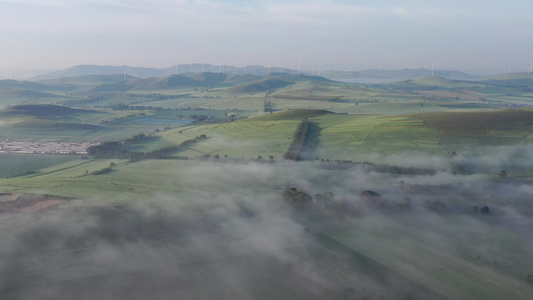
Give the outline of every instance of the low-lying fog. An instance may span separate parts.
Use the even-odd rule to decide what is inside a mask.
[[[176,170],[176,181],[189,190],[177,196],[161,191],[148,199],[132,199],[117,207],[95,199],[75,200],[57,209],[27,213],[0,213],[0,299],[445,299],[449,294],[404,270],[396,261],[409,255],[410,265],[420,264],[417,249],[396,259],[398,249],[390,249],[403,239],[433,250],[465,261],[490,273],[507,277],[528,288],[533,284],[533,222],[533,185],[515,180],[513,173],[531,168],[533,151],[528,147],[489,148],[484,156],[464,157],[459,154],[451,159],[398,155],[384,158],[389,165],[436,170],[430,175],[380,173],[366,165],[343,165],[320,162],[227,162],[199,161]],[[335,239],[344,234],[358,234],[359,238],[344,244]],[[384,255],[365,252],[367,245],[375,245]],[[458,163],[464,168],[457,172]]]

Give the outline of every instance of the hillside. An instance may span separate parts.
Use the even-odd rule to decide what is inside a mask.
[[[27,99],[31,99],[36,98],[34,99],[43,98],[68,98],[66,97],[55,94],[44,92],[33,90],[23,90],[15,89],[13,90],[8,90],[0,91],[0,95],[4,97],[9,97]]]
[[[37,132],[44,131],[57,131],[61,130],[72,131],[86,131],[103,130],[106,128],[101,126],[95,125],[66,122],[36,118],[24,120],[15,123],[11,125],[5,129],[33,131]]]
[[[305,118],[310,118],[317,117],[329,114],[335,114],[327,110],[304,109],[294,109],[296,110],[291,110],[273,113],[274,114],[268,114],[261,116],[254,117],[243,120],[242,122],[268,121],[285,120],[301,120]]]
[[[226,92],[236,94],[243,93],[252,93],[263,92],[276,89],[283,88],[293,83],[293,82],[285,80],[273,78],[265,78],[249,83],[239,85],[229,88]]]
[[[63,116],[67,116],[79,114],[96,113],[99,112],[88,110],[78,109],[74,109],[62,106],[54,105],[44,104],[42,105],[19,105],[8,108],[0,111],[0,116],[4,117],[13,116],[31,116],[40,117]]]
[[[27,90],[42,91],[57,90],[57,87],[54,87],[47,85],[39,83],[27,81],[5,80],[0,80],[0,89],[16,89],[23,90],[21,89]]]
[[[53,85],[59,83],[63,84],[80,85],[84,86],[87,85],[95,85],[107,83],[112,83],[121,81],[125,78],[129,80],[136,78],[129,75],[116,74],[110,75],[96,75],[92,74],[90,75],[84,75],[68,77],[38,80],[37,83],[49,85]]]
[[[298,82],[323,83],[332,83],[333,81],[322,77],[314,76],[298,75],[294,75],[279,73],[272,73],[258,80],[251,82],[235,86],[227,89],[227,93],[253,93],[264,92],[283,88]]]
[[[463,88],[482,87],[486,87],[486,85],[475,81],[471,81],[453,80],[435,76],[431,77],[421,77],[395,83],[391,83],[390,86],[397,87],[403,87],[407,86],[418,87],[444,88],[448,89]]]
[[[352,82],[365,83],[390,83],[390,82],[406,80],[423,77],[428,77],[432,76],[432,72],[431,69],[402,69],[398,70],[367,70],[347,72],[348,71],[330,71],[323,74],[324,77],[337,81],[347,82],[354,83]],[[480,76],[472,75],[457,71],[434,70],[433,75],[439,77],[456,80],[475,80],[480,78]]]
[[[526,133],[533,128],[533,111],[513,109],[515,110],[482,111],[468,112],[442,112],[414,115],[410,118],[424,121],[424,126],[440,130],[442,134],[459,135],[485,135],[491,132],[509,132]]]
[[[258,65],[236,67],[238,66],[218,65],[194,63],[190,64],[181,64],[172,66],[165,68],[154,68],[127,66],[91,65],[80,65],[35,76],[31,78],[31,81],[37,81],[46,80],[50,78],[65,80],[70,77],[76,77],[90,75],[108,75],[121,76],[124,74],[139,78],[160,78],[187,73],[201,73],[205,72],[222,73],[227,75],[238,74],[244,74],[262,76],[266,75],[270,72],[269,68]],[[282,71],[288,73],[293,70],[282,68]],[[279,66],[276,70],[280,70]]]

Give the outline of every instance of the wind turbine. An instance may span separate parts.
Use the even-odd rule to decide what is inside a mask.
[[[432,63],[431,73],[431,77],[435,76],[434,75],[434,65],[436,64]]]
[[[297,74],[300,75],[300,60],[298,60],[297,71],[298,69]]]

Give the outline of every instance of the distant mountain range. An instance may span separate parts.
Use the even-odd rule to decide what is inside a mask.
[[[85,75],[115,75],[119,74],[125,76],[131,76],[144,79],[149,78],[160,78],[172,75],[176,75],[188,73],[203,73],[205,72],[231,74],[245,74],[263,76],[271,72],[280,72],[297,74],[297,70],[293,70],[285,68],[269,68],[261,66],[253,66],[239,67],[227,65],[217,66],[209,64],[200,64],[181,64],[166,68],[152,68],[124,66],[112,66],[82,65],[74,66],[69,68],[35,76],[30,79],[32,81],[46,80],[69,77],[73,77]]]
[[[351,83],[388,83],[418,78],[429,77],[433,76],[443,78],[457,80],[477,80],[483,77],[483,76],[472,75],[457,71],[449,70],[451,71],[436,70],[432,71],[431,69],[401,69],[397,70],[366,70],[354,72],[331,71],[325,72],[322,76],[332,80]]]
[[[143,79],[152,78],[162,78],[174,75],[190,73],[214,73],[247,75],[264,76],[270,73],[280,73],[312,75],[322,76],[331,80],[352,83],[386,83],[423,77],[428,77],[432,75],[432,70],[428,69],[375,70],[366,70],[349,72],[345,71],[326,71],[319,74],[314,74],[294,69],[275,67],[270,68],[258,65],[253,66],[239,67],[227,65],[223,65],[201,64],[198,63],[194,64],[181,64],[166,68],[154,68],[123,66],[78,65],[69,68],[35,76],[30,79],[32,81],[55,80],[65,78],[89,75],[118,75],[126,78],[130,76]],[[457,71],[452,71],[434,70],[433,75],[444,78],[458,80],[476,80],[482,78],[482,76],[472,75]]]
[[[328,83],[333,82],[323,77],[274,72],[262,76],[246,74],[202,72],[194,73],[189,72],[181,74],[159,77],[141,78],[125,74],[103,75],[81,75],[70,77],[59,77],[55,79],[48,79],[33,81],[0,80],[0,93],[5,94],[38,97],[50,96],[59,97],[56,92],[70,92],[74,91],[85,92],[94,92],[98,93],[109,92],[145,91],[162,90],[187,87],[204,88],[228,88],[227,92],[236,93],[248,93],[263,92],[280,88],[299,82],[307,82],[315,84]],[[48,94],[43,92],[55,92],[55,94]]]

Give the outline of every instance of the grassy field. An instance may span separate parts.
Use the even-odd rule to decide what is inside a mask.
[[[292,136],[299,122],[296,120],[282,120],[280,121],[245,121],[228,123],[224,124],[195,126],[164,132],[159,134],[163,140],[177,144],[200,135],[204,134],[209,138],[192,146],[186,151],[175,154],[179,156],[199,156],[205,154],[224,156],[254,158],[260,156],[267,158],[271,155],[280,159],[292,141]]]
[[[435,130],[427,129],[422,127],[423,122],[405,117],[390,117],[361,115],[357,116],[337,116],[329,115],[324,117],[310,120],[311,122],[315,122],[320,129],[318,139],[319,143],[316,151],[316,157],[320,158],[337,159],[355,159],[369,153],[384,154],[398,153],[410,151],[417,151],[439,155],[443,154],[441,147],[438,144]]]
[[[19,175],[29,171],[36,171],[48,167],[79,159],[77,156],[57,155],[52,155],[42,154],[43,155],[24,154],[12,155],[0,155],[0,177],[9,177],[15,175]]]
[[[241,182],[232,182],[231,176],[224,179],[206,172],[214,163],[210,162],[179,160],[147,160],[130,164],[125,160],[107,160],[75,159],[40,169],[38,173],[21,177],[7,178],[0,178],[0,193],[46,193],[88,200],[95,204],[100,202],[109,203],[130,204],[141,199],[145,201],[154,197],[161,201],[157,195],[169,195],[194,194],[202,190],[207,198],[198,203],[210,206],[208,199],[210,194],[225,193],[231,193],[236,189],[241,189],[251,196],[257,193],[271,192],[270,185],[277,183],[257,181],[256,167],[249,167],[250,177]],[[104,169],[109,167],[111,163],[115,164],[110,173],[99,175],[91,175],[93,171]],[[241,168],[236,168],[228,172],[240,177]],[[228,164],[221,163],[215,166],[214,170],[223,170]],[[177,202],[168,205],[183,205],[187,203]]]

